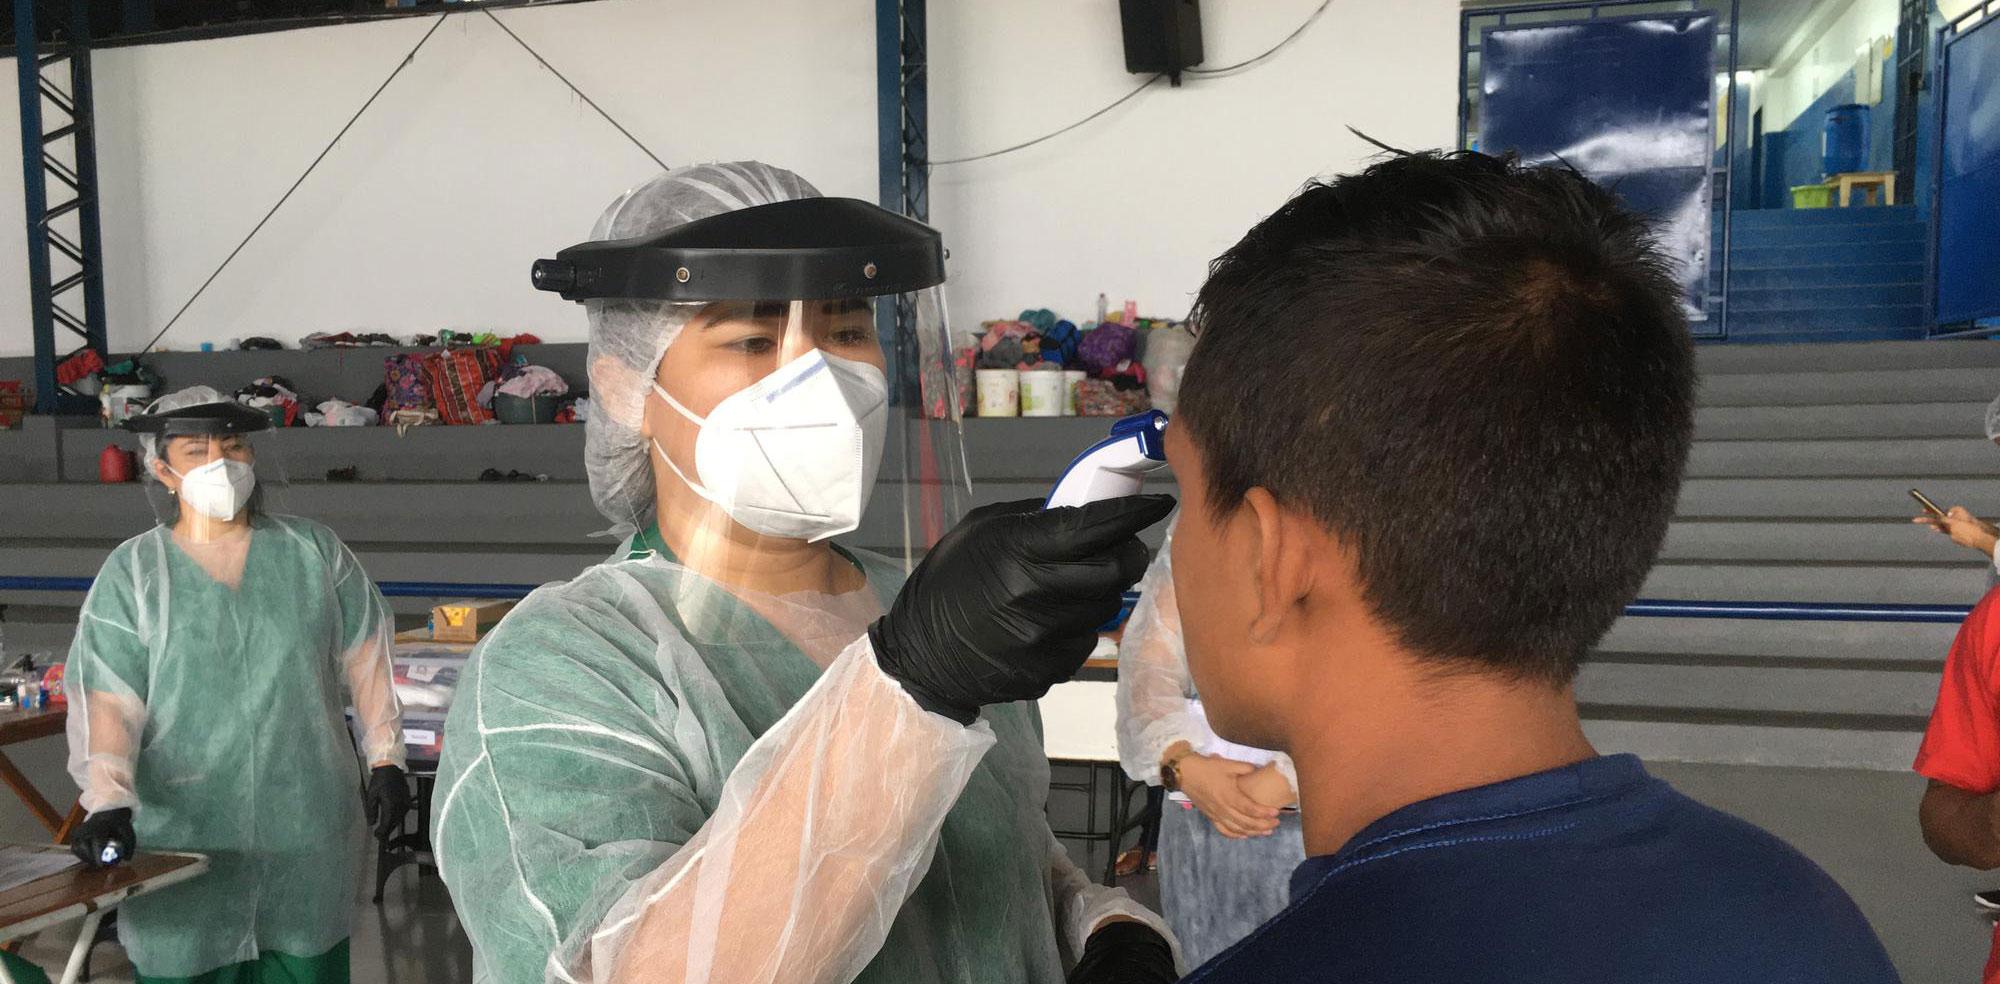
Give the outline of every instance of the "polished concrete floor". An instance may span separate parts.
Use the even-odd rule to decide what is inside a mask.
[[[1979,979],[1992,927],[1971,905],[1970,892],[2000,886],[2000,872],[1986,875],[1940,864],[1922,845],[1914,817],[1924,781],[1907,773],[1658,764],[1654,771],[1695,798],[1748,818],[1787,839],[1825,868],[1857,899],[1909,984],[1971,984]],[[454,917],[446,891],[434,875],[406,868],[395,875],[382,907],[359,901],[351,954],[354,984],[446,984],[471,980],[470,948]],[[71,938],[62,930],[43,934],[24,954],[46,968],[59,969]],[[115,945],[99,948],[96,981],[127,983],[132,972]],[[1149,903],[1157,898],[1153,880],[1146,877],[1129,886]],[[1102,846],[1088,853],[1073,849],[1078,860],[1102,869]],[[1058,826],[1071,826],[1082,819],[1058,816]]]

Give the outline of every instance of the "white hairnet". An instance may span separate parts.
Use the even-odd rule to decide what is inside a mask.
[[[698,306],[639,300],[593,300],[585,302],[590,327],[588,356],[592,411],[586,422],[586,471],[595,504],[621,533],[644,525],[655,509],[650,455],[639,428],[653,375],[668,345]],[[734,162],[696,165],[673,169],[624,193],[607,208],[592,230],[592,241],[632,238],[654,234],[687,222],[748,207],[819,196],[816,188],[794,173],[758,162]]]
[[[207,404],[230,402],[231,398],[209,386],[197,385],[173,392],[157,399],[144,410],[146,414],[163,413]],[[158,481],[153,465],[160,460],[160,436],[155,434],[141,434],[139,438],[144,453],[145,475],[150,480]]]
[[[1985,433],[1989,440],[2000,441],[2000,397],[1988,406],[1985,416]]]

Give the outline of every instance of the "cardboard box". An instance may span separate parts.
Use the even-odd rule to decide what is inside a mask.
[[[430,640],[442,642],[475,642],[515,606],[515,601],[469,599],[446,602],[433,607],[430,622]]]

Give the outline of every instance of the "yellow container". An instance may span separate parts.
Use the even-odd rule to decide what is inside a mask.
[[[1794,209],[1831,208],[1833,191],[1831,186],[1824,184],[1812,184],[1803,186],[1794,186],[1790,188]]]

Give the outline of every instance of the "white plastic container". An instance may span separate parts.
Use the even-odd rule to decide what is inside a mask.
[[[1080,414],[1081,395],[1080,386],[1087,378],[1087,371],[1071,369],[1061,372],[1063,380],[1063,416],[1076,416]]]
[[[1063,394],[1065,373],[1059,370],[1049,369],[1020,372],[1020,415],[1024,417],[1054,417],[1063,415],[1065,403]]]
[[[975,372],[978,404],[978,417],[1012,417],[1020,415],[1020,371],[1013,369],[980,369]]]

